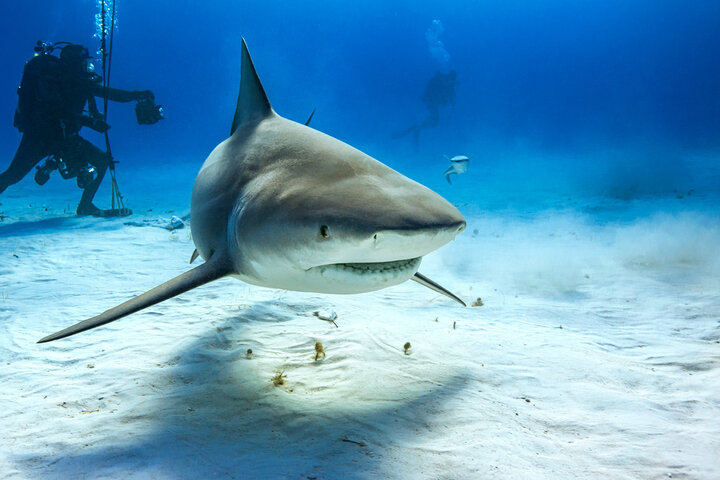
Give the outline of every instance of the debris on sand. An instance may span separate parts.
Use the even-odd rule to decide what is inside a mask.
[[[337,319],[337,315],[335,311],[328,312],[322,310],[318,311],[314,311],[312,314],[319,319],[325,321],[329,322],[333,324],[338,328],[339,328],[335,321]]]

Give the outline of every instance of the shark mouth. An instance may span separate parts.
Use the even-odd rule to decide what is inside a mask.
[[[417,257],[417,258],[402,260],[386,262],[360,263],[344,263],[325,266],[326,267],[332,267],[359,274],[375,274],[396,273],[400,273],[411,270],[415,271],[419,266],[422,257]]]
[[[428,288],[452,299],[464,306],[467,306],[462,300],[448,290],[417,271],[421,261],[421,257],[415,258],[384,262],[351,263],[328,264],[312,268],[319,270],[321,274],[330,273],[337,273],[341,272],[347,274],[363,276],[389,276],[391,277],[412,275],[410,279]]]
[[[384,278],[388,278],[393,277],[398,278],[403,276],[407,278],[416,272],[419,267],[421,260],[421,256],[416,258],[382,262],[348,263],[342,263],[322,265],[308,269],[317,271],[324,276],[332,276],[339,275],[355,277],[364,277],[370,279],[371,277]]]

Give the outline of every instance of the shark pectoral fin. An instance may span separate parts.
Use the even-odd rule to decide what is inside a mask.
[[[90,318],[65,329],[43,338],[36,343],[43,343],[67,337],[108,323],[163,301],[232,273],[230,267],[223,261],[216,257],[160,285],[97,316]]]
[[[304,124],[305,126],[309,126],[310,123],[315,113],[316,109],[316,107],[315,107],[308,118]]]
[[[452,293],[446,289],[430,279],[426,277],[418,272],[417,271],[411,279],[422,285],[427,287],[452,299],[463,305],[464,307],[468,306],[462,300]]]
[[[199,255],[199,253],[197,249],[195,249],[192,254],[189,263],[191,264],[196,260]]]

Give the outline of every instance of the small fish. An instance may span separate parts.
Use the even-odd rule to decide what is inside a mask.
[[[318,319],[332,323],[338,328],[339,328],[335,321],[337,318],[337,313],[334,311],[328,312],[320,310],[322,311],[314,311],[312,315],[318,318]]]
[[[451,162],[451,165],[444,173],[446,179],[451,185],[450,174],[461,174],[466,172],[467,170],[470,158],[466,156],[460,155],[451,158],[445,157],[447,159]]]

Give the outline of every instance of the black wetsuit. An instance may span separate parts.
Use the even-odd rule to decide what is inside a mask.
[[[93,119],[100,119],[94,97],[107,98],[114,101],[127,102],[140,99],[145,92],[129,91],[102,87],[97,76],[66,65],[57,57],[46,54],[34,57],[26,64],[21,85],[18,90],[19,100],[15,118],[15,125],[23,134],[20,144],[8,169],[0,175],[0,193],[23,178],[44,158],[50,155],[61,157],[66,163],[75,162],[89,163],[96,169],[97,177],[85,187],[78,208],[78,213],[91,213],[96,209],[91,203],[109,165],[110,160],[107,154],[78,134],[82,126],[89,126]],[[91,117],[82,115],[86,104]]]
[[[457,84],[455,71],[445,74],[438,72],[430,79],[427,85],[422,99],[428,110],[428,116],[421,125],[425,128],[435,127],[439,122],[439,107],[455,104],[455,87]]]

